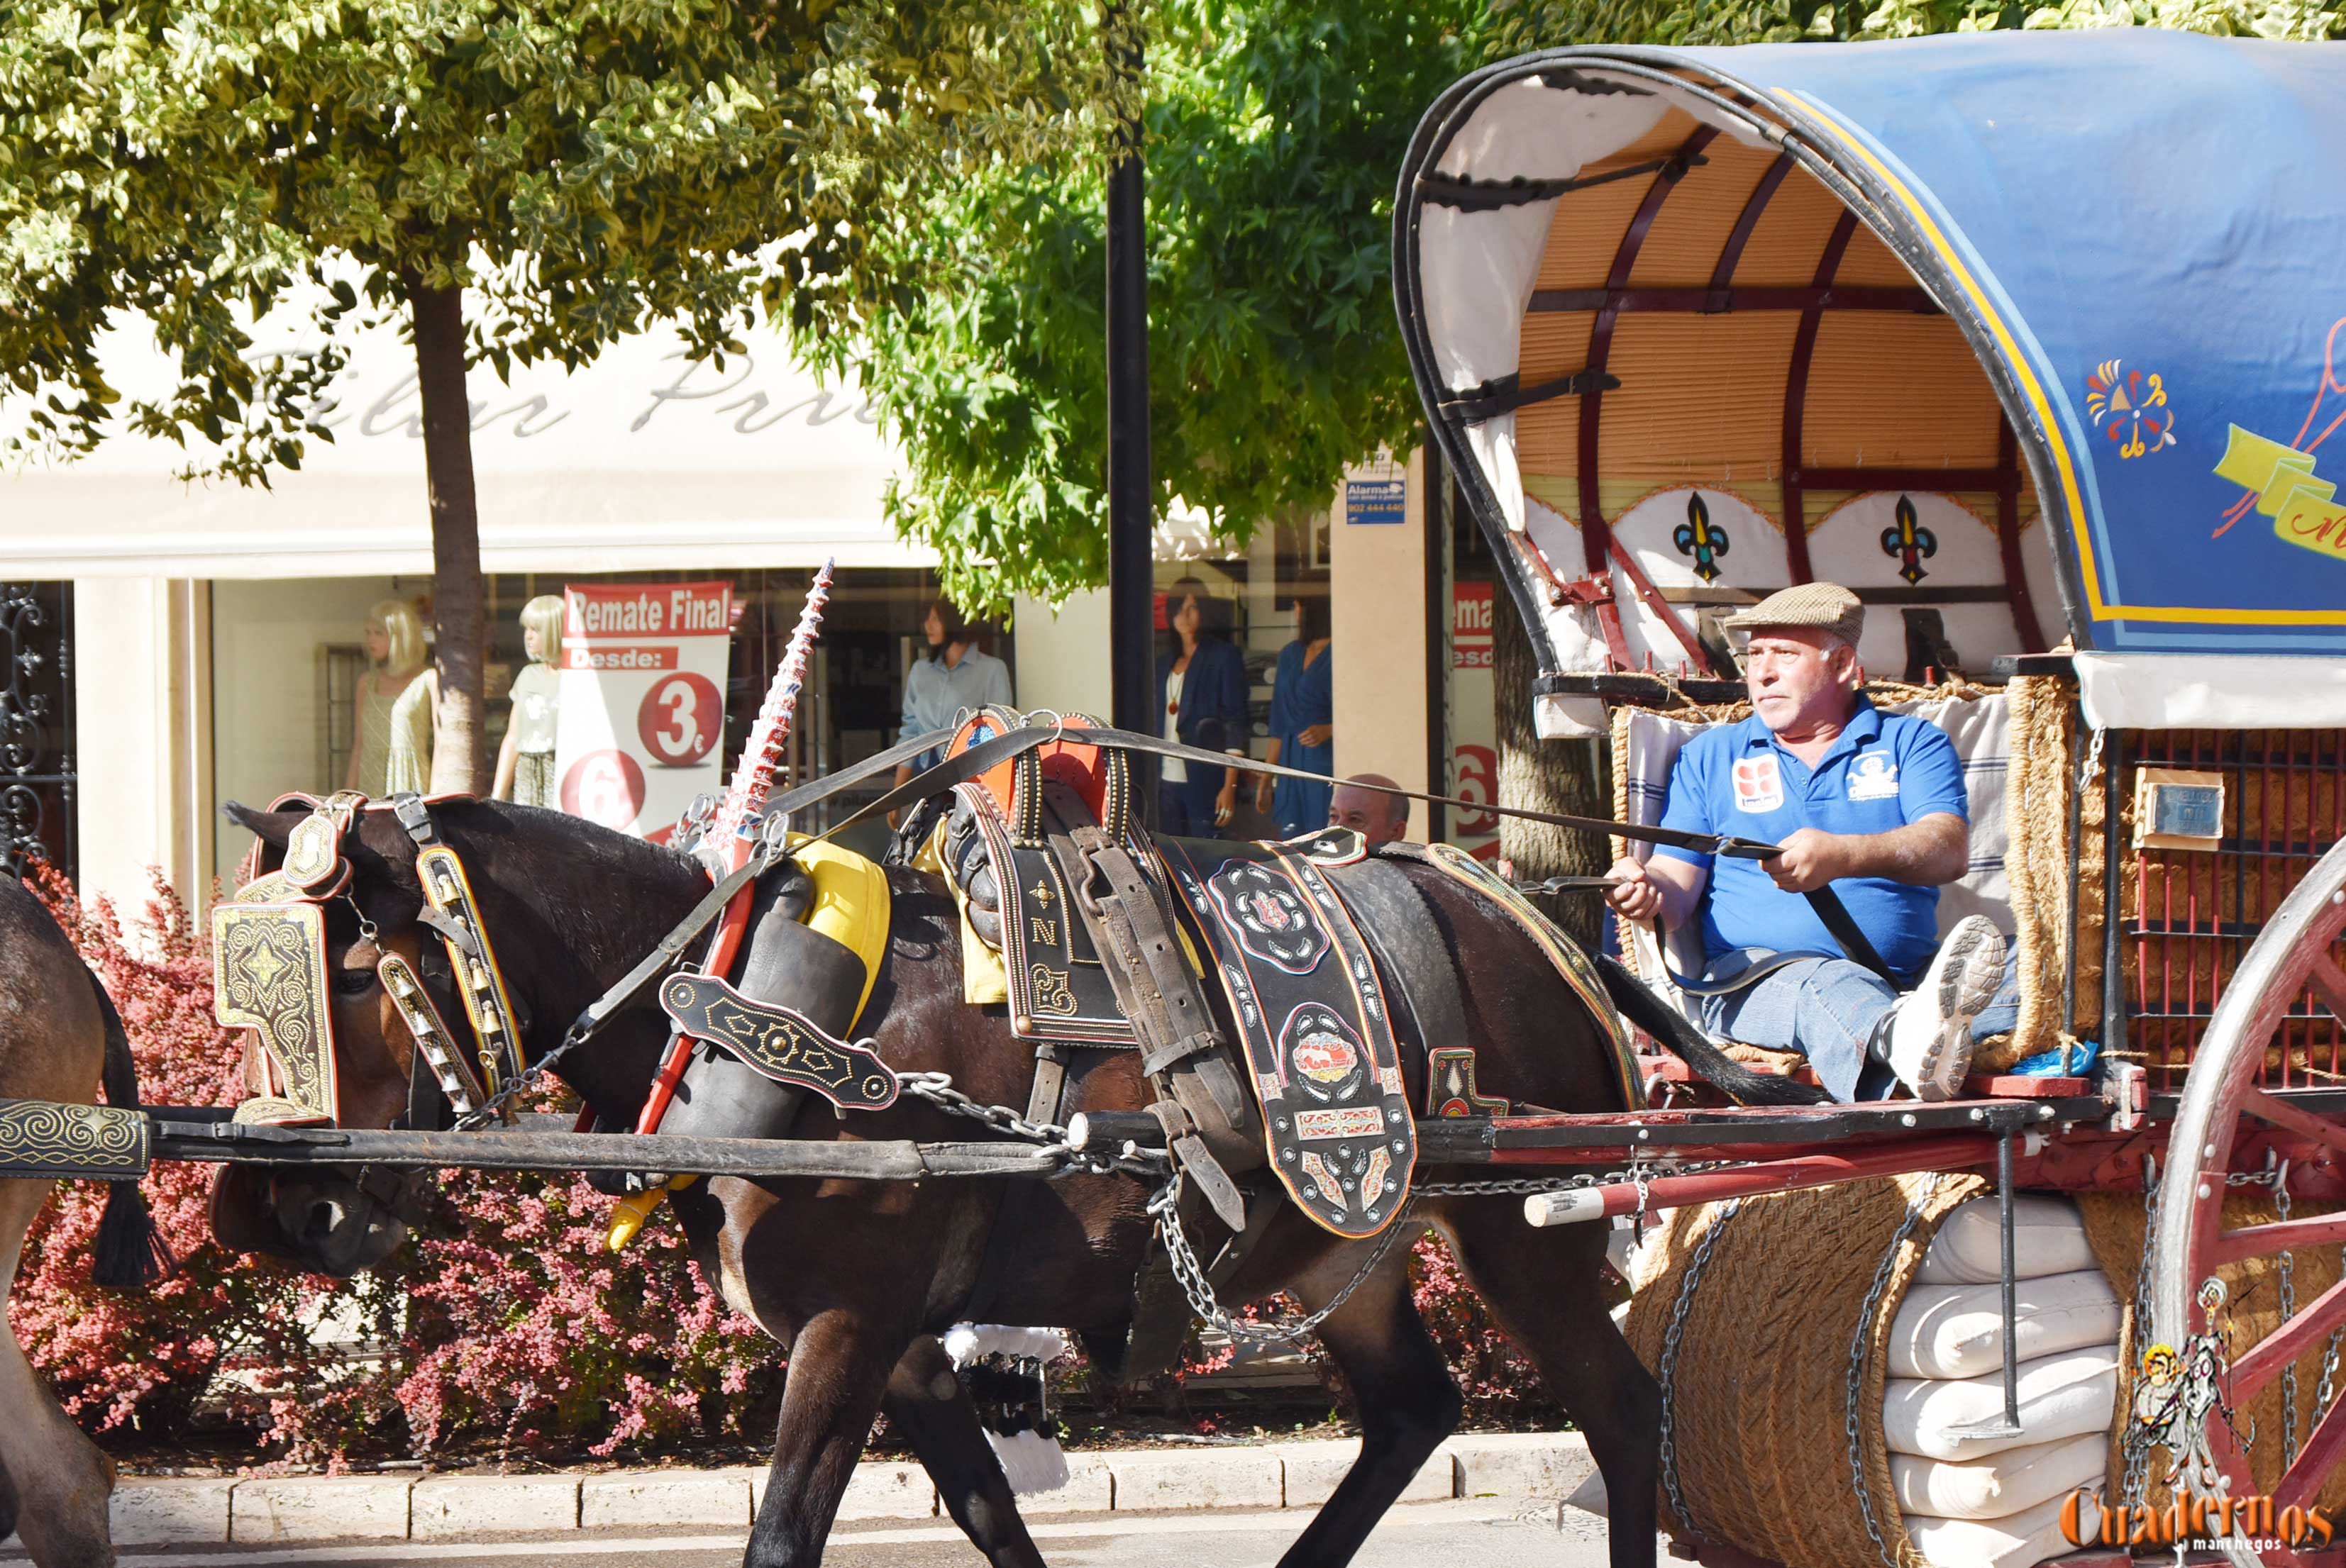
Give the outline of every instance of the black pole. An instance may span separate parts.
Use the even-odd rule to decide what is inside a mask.
[[[1107,487],[1113,724],[1147,734],[1162,728],[1155,713],[1155,662],[1152,484],[1149,423],[1147,275],[1142,125],[1137,117],[1122,127],[1107,195]],[[1142,75],[1141,49],[1136,40],[1125,62],[1135,79]],[[1142,790],[1143,811],[1154,821],[1154,785]]]

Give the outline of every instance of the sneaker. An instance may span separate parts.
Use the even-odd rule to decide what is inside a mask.
[[[1990,1004],[2001,982],[2005,952],[2005,941],[1989,919],[1975,914],[1960,921],[1947,937],[1917,987],[1899,1001],[1892,1025],[1888,1055],[1890,1068],[1922,1101],[1953,1099],[1968,1074],[1974,1052],[1971,1026],[1975,1017]]]

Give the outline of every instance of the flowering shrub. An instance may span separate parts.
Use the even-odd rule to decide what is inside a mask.
[[[143,1184],[160,1234],[179,1266],[155,1288],[115,1293],[91,1284],[89,1257],[106,1188],[66,1182],[29,1231],[8,1309],[9,1324],[70,1415],[102,1441],[168,1444],[183,1436],[200,1399],[258,1435],[261,1456],[338,1467],[354,1456],[640,1451],[725,1437],[761,1441],[770,1431],[781,1388],[782,1350],[719,1299],[691,1260],[678,1226],[661,1214],[618,1256],[603,1246],[611,1203],[577,1178],[445,1171],[435,1214],[387,1265],[350,1282],[307,1275],[284,1264],[228,1252],[212,1240],[207,1213],[212,1167],[163,1162]],[[105,900],[83,906],[60,877],[39,873],[36,886],[115,1000],[132,1045],[144,1099],[152,1104],[225,1105],[240,1095],[240,1041],[213,1021],[210,963],[190,919],[160,883],[132,935]],[[1420,1241],[1411,1267],[1415,1298],[1481,1425],[1548,1419],[1555,1414],[1529,1366],[1499,1332],[1437,1239]],[[1189,1375],[1214,1370],[1228,1350],[1183,1369]]]

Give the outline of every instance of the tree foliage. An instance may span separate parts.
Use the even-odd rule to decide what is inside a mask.
[[[1406,439],[1420,416],[1392,311],[1389,257],[1392,184],[1408,136],[1425,103],[1480,57],[1477,0],[1381,0],[1339,8],[1300,0],[1166,0],[1154,11],[1148,55],[1146,138],[1154,479],[1160,504],[1178,497],[1209,514],[1219,533],[1241,540],[1260,519],[1326,502],[1346,463]],[[925,205],[917,221],[883,239],[892,276],[923,280],[908,296],[861,298],[866,342],[831,363],[860,376],[906,454],[907,473],[888,498],[892,524],[940,553],[948,588],[971,606],[998,606],[1015,591],[1055,598],[1105,580],[1105,180],[1101,168],[1048,168],[1004,161]]]
[[[352,318],[398,317],[415,329],[438,580],[444,754],[457,741],[464,772],[434,771],[439,787],[464,787],[478,760],[472,737],[451,735],[449,707],[478,708],[478,577],[463,362],[588,361],[605,345],[657,320],[675,320],[696,349],[737,345],[761,302],[811,331],[841,320],[845,300],[891,295],[869,228],[995,159],[1060,160],[1101,145],[1117,106],[1099,11],[1073,0],[27,0],[0,21],[0,361],[26,441],[74,456],[118,425],[202,446],[192,467],[250,483],[298,463],[307,441],[332,438],[312,419]],[[170,389],[123,406],[99,360],[104,328],[143,317],[178,372]],[[313,311],[325,348],[298,361],[256,360],[251,321],[280,302]]]
[[[1500,15],[1492,38],[1494,57],[1573,43],[1634,42],[1664,45],[1722,45],[1745,43],[1903,38],[1946,32],[2147,25],[2216,34],[2310,41],[2346,37],[2346,12],[2336,0],[2060,0],[2051,5],[2026,0],[1527,0]]]

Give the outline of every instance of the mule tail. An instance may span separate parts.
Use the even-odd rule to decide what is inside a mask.
[[[1698,1076],[1741,1105],[1800,1105],[1823,1103],[1831,1097],[1822,1090],[1784,1075],[1757,1072],[1729,1057],[1701,1031],[1665,1002],[1617,959],[1600,954],[1596,961],[1606,991],[1616,1006],[1635,1024],[1685,1060]]]
[[[172,1271],[176,1263],[154,1225],[152,1216],[138,1180],[110,1182],[94,1247],[93,1279],[99,1286],[111,1288],[134,1288],[154,1284]],[[140,1105],[134,1059],[121,1018],[104,985],[92,974],[88,975],[104,1017],[105,1044],[101,1081],[107,1103],[118,1109],[136,1109]]]

